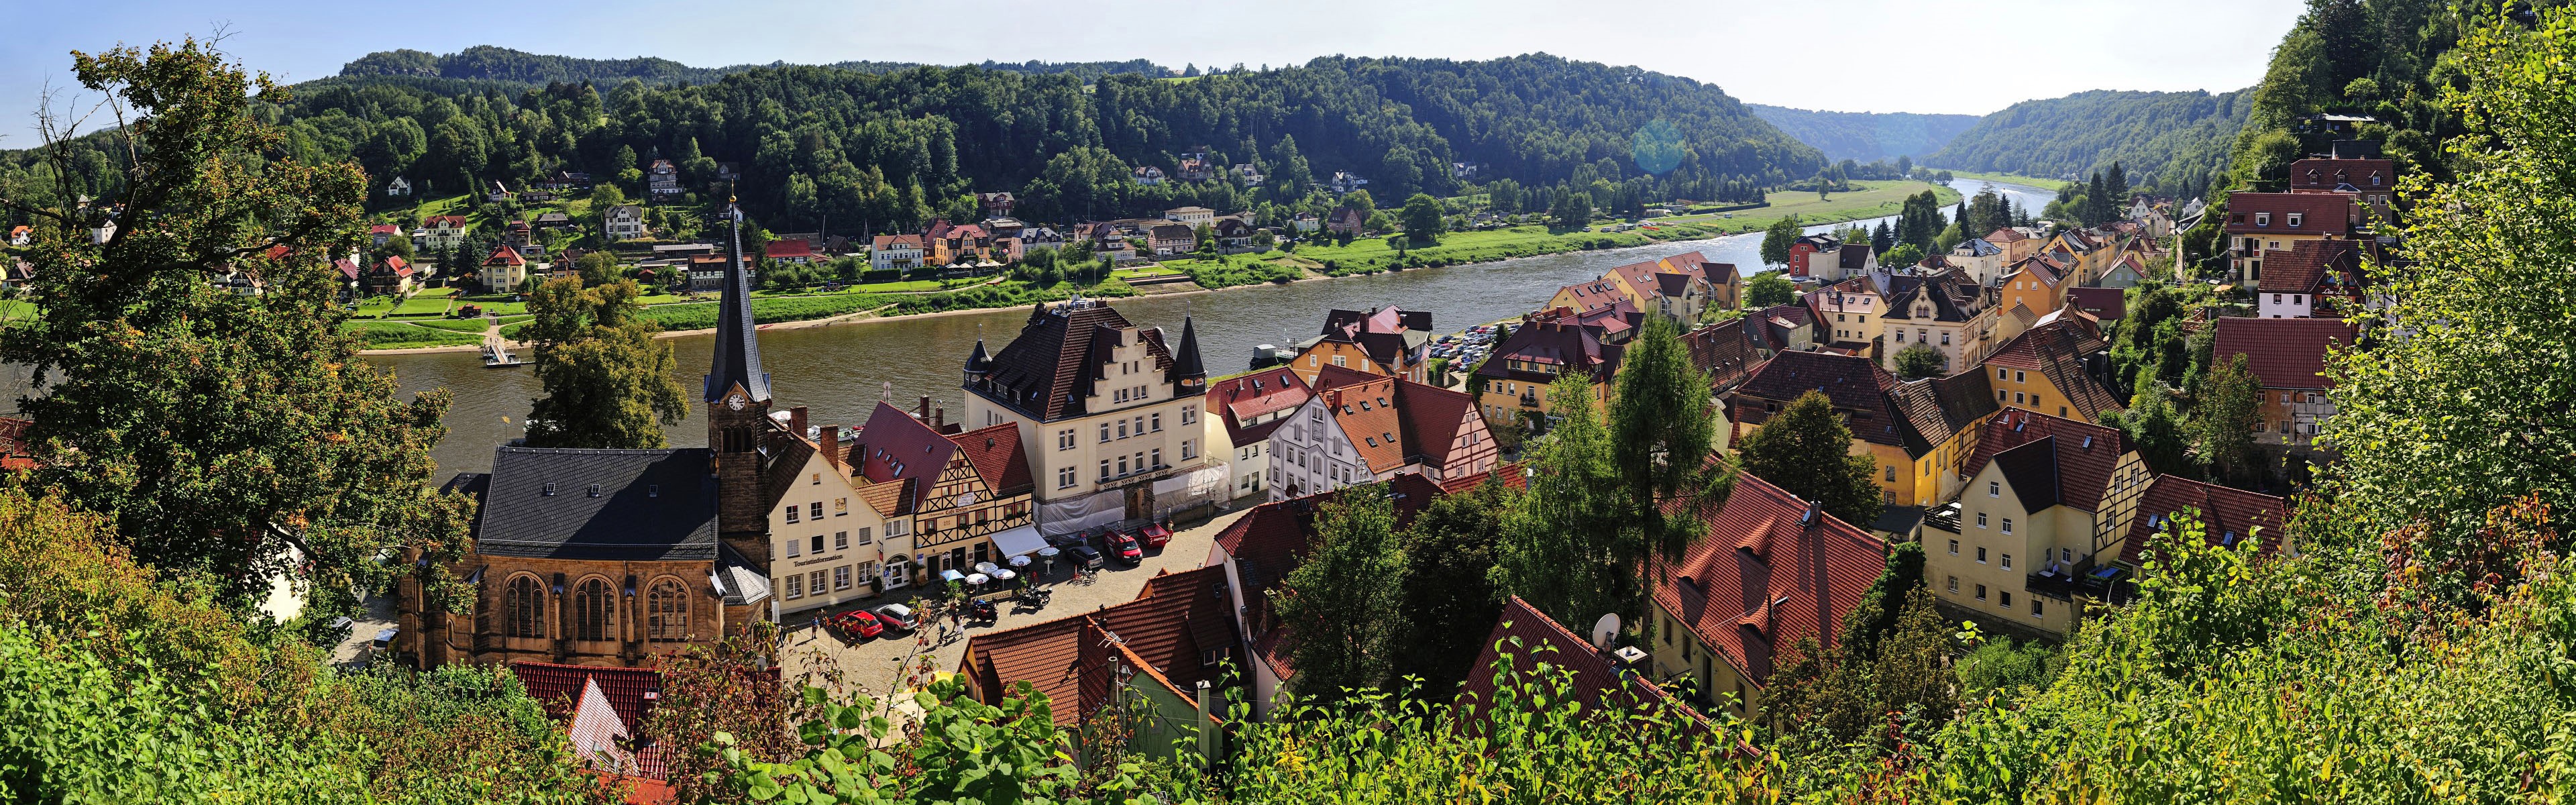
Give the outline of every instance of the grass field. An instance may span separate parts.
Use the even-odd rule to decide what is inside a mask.
[[[362,301],[353,313],[354,317],[371,319],[380,318],[391,311],[395,305],[395,300],[390,297],[371,297]]]
[[[1962,196],[1956,190],[1923,182],[1894,180],[1854,182],[1859,190],[1831,194],[1820,200],[1815,192],[1803,191],[1780,191],[1767,194],[1771,206],[1733,212],[1733,219],[1714,214],[1653,219],[1658,223],[1685,223],[1706,227],[1726,233],[1757,231],[1783,216],[1795,214],[1807,225],[1883,217],[1901,212],[1904,198],[1932,189],[1944,207],[1956,204]]]
[[[480,334],[487,330],[487,322],[479,317],[474,319],[429,319],[409,321],[412,325],[434,328],[447,331]]]
[[[1958,178],[2024,185],[2050,191],[2054,191],[2069,180],[2053,179],[2005,173],[1993,173],[1958,171],[1951,171],[1952,175]]]
[[[391,311],[391,316],[431,316],[444,315],[447,311],[455,289],[435,289],[419,293],[405,300]]]
[[[353,321],[344,324],[343,329],[364,337],[367,349],[396,349],[418,347],[479,344],[482,340],[479,333],[463,333],[399,322]]]

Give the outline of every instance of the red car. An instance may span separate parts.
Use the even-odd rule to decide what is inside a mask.
[[[1150,524],[1140,533],[1146,546],[1157,549],[1163,548],[1171,539],[1173,535],[1170,529],[1160,524]]]
[[[876,637],[884,632],[884,627],[874,615],[863,610],[854,610],[831,616],[825,621],[826,628],[842,635],[848,640],[855,641]]]
[[[1111,552],[1123,560],[1132,563],[1140,563],[1143,557],[1142,548],[1135,536],[1122,532],[1113,532],[1108,535],[1106,540]]]

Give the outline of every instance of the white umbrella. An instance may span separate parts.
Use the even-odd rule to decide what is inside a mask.
[[[1037,551],[1036,555],[1043,558],[1053,558],[1061,553],[1060,549],[1054,546],[1047,546]]]
[[[981,585],[989,582],[991,578],[981,573],[966,576],[967,583],[971,585]]]
[[[1025,555],[1015,556],[1010,558],[1009,563],[1012,567],[1027,567],[1031,562],[1030,556]],[[1048,550],[1054,550],[1050,547]]]
[[[983,562],[978,562],[973,566],[976,571],[988,574],[992,573],[997,567],[994,563],[987,561]]]
[[[1013,571],[1009,569],[996,568],[991,574],[993,579],[1003,581],[1007,581],[1015,578],[1017,574]]]

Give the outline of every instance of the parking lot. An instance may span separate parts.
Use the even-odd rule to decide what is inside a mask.
[[[1146,550],[1142,562],[1132,568],[1113,558],[1089,585],[1068,582],[1074,572],[1062,556],[1038,583],[1053,593],[1049,604],[1033,611],[993,594],[999,618],[992,624],[969,623],[943,640],[944,617],[936,625],[926,619],[911,636],[895,632],[851,643],[828,631],[813,627],[812,612],[791,615],[784,631],[785,672],[789,680],[837,669],[842,688],[877,694],[916,686],[927,681],[928,672],[956,671],[968,636],[1058,619],[1133,600],[1147,579],[1164,570],[1180,571],[1200,567],[1209,554],[1213,538],[1258,499],[1246,499],[1232,511],[1193,527],[1177,530],[1165,548]],[[907,602],[912,596],[933,594],[930,588],[905,588],[832,611]]]

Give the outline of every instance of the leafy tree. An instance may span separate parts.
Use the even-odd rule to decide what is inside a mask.
[[[1580,193],[1558,193],[1555,200],[1555,208],[1550,211],[1557,227],[1564,229],[1582,229],[1588,227],[1593,213],[1591,200],[1588,194]]]
[[[1443,229],[1443,208],[1439,200],[1427,194],[1417,193],[1409,198],[1402,209],[1401,216],[1406,237],[1416,245],[1435,245]]]
[[[1496,621],[1502,610],[1505,594],[1494,585],[1489,573],[1499,558],[1504,518],[1519,496],[1491,476],[1477,487],[1437,498],[1417,514],[1401,535],[1407,566],[1401,613],[1413,623],[1443,625],[1419,629],[1399,647],[1393,675],[1417,677],[1430,683],[1425,692],[1437,695],[1471,674],[1470,663],[1482,649],[1484,632],[1465,626]]]
[[[1766,687],[1765,712],[1775,715],[1784,737],[1783,749],[1803,754],[1884,733],[1892,714],[1917,721],[1926,732],[1941,726],[1952,712],[1957,681],[1946,663],[1953,627],[1935,609],[1922,571],[1923,545],[1919,541],[1891,545],[1885,569],[1859,605],[1838,625],[1838,639],[1827,649],[1812,638],[1801,641],[1795,661],[1778,664]],[[1871,744],[1889,743],[1884,736]]]
[[[1851,433],[1824,394],[1812,390],[1793,401],[1744,438],[1738,448],[1738,468],[1744,473],[1759,477],[1804,500],[1820,504],[1829,513],[1847,523],[1865,526],[1875,521],[1884,506],[1883,495],[1873,480],[1878,468],[1871,456],[1851,454]]]
[[[108,202],[124,207],[120,229],[101,246],[81,237],[48,239],[22,252],[33,267],[29,297],[42,311],[0,342],[0,357],[32,368],[35,393],[18,400],[41,464],[24,482],[83,510],[107,513],[137,559],[177,575],[210,574],[234,603],[260,595],[281,575],[309,590],[315,612],[353,608],[355,590],[381,590],[407,572],[420,577],[432,600],[444,604],[459,588],[444,565],[460,556],[466,538],[463,500],[430,494],[430,448],[444,433],[445,391],[428,392],[397,403],[395,378],[357,359],[362,340],[337,329],[348,313],[335,302],[340,278],[327,262],[361,245],[365,180],[353,164],[316,165],[274,154],[287,135],[252,115],[255,105],[284,99],[284,91],[229,64],[208,44],[192,41],[74,56],[76,76],[132,118],[152,123],[113,132],[131,152],[116,193],[85,209],[34,208],[6,200],[20,214],[82,233],[103,222]],[[240,296],[215,289],[205,279],[228,269],[255,272],[267,282],[264,294]],[[43,149],[58,175],[72,170],[70,145],[57,139]],[[416,570],[399,549],[416,546],[431,560]]]
[[[1496,577],[1501,586],[1562,623],[1588,624],[1604,613],[1622,611],[1632,604],[1637,575],[1619,559],[1631,553],[1613,547],[1623,525],[1621,475],[1610,434],[1600,419],[1593,384],[1580,373],[1562,374],[1548,389],[1549,431],[1522,445],[1533,471],[1523,500],[1505,520],[1505,542]]]
[[[1796,287],[1782,272],[1761,272],[1753,275],[1746,285],[1746,307],[1751,308],[1766,307],[1795,302],[1797,292]]]
[[[1796,215],[1792,214],[1779,219],[1766,228],[1761,248],[1761,258],[1766,265],[1783,266],[1790,261],[1792,245],[1804,233]]]
[[[1889,250],[1881,259],[1881,265],[1892,267],[1914,266],[1925,259],[1926,252],[1924,247],[1911,243],[1902,243]]]
[[[1896,352],[1893,356],[1897,376],[1906,380],[1912,380],[1945,376],[1947,358],[1928,344],[1916,343]]]
[[[1270,594],[1283,624],[1296,636],[1289,652],[1297,672],[1291,684],[1300,695],[1328,699],[1348,695],[1348,691],[1380,687],[1391,681],[1396,655],[1408,637],[1410,618],[1401,609],[1408,557],[1395,531],[1392,503],[1383,484],[1348,487],[1321,508],[1314,529],[1315,549]]]
[[[528,441],[532,446],[637,449],[661,448],[667,444],[661,428],[685,419],[688,409],[685,389],[676,378],[676,361],[672,346],[655,338],[661,326],[641,315],[640,288],[632,279],[585,287],[581,278],[562,278],[544,282],[529,295],[527,309],[535,317],[522,329],[522,337],[533,346],[534,368],[545,396],[535,401],[529,415]],[[584,266],[586,276],[597,266]]]
[[[1613,558],[1641,580],[1653,555],[1677,559],[1698,535],[1702,524],[1695,516],[1665,517],[1666,508],[1709,495],[1722,495],[1726,466],[1712,459],[1719,423],[1708,375],[1695,367],[1681,339],[1680,325],[1663,316],[1648,316],[1642,331],[1631,340],[1623,354],[1608,417],[1613,462],[1618,471],[1626,533],[1614,541],[1619,553]],[[1625,617],[1642,615],[1643,583],[1638,584],[1636,601],[1618,611]]]
[[[2262,386],[2247,366],[2246,356],[2239,354],[2214,366],[2201,379],[2194,392],[2193,434],[2201,456],[2222,477],[2237,483],[2250,483],[2252,474],[2260,469],[2252,445],[2254,428],[2261,423]]]
[[[2160,474],[2190,473],[2189,435],[2171,403],[2160,389],[2142,387],[2134,396],[2126,412],[2106,412],[2104,422],[2121,428],[2153,473]]]
[[[963,682],[952,678],[933,682],[910,696],[922,714],[918,730],[899,737],[887,716],[893,705],[860,693],[847,704],[832,703],[824,688],[801,687],[802,699],[820,712],[797,726],[791,738],[807,748],[795,760],[772,760],[744,747],[741,736],[718,732],[701,752],[716,763],[706,794],[758,801],[778,799],[806,803],[982,802],[1078,802],[1080,771],[1071,761],[1072,737],[1053,724],[1049,697],[1020,681],[997,708],[974,699]],[[785,722],[762,730],[785,732]],[[1120,770],[1129,775],[1139,770],[1126,763]]]

